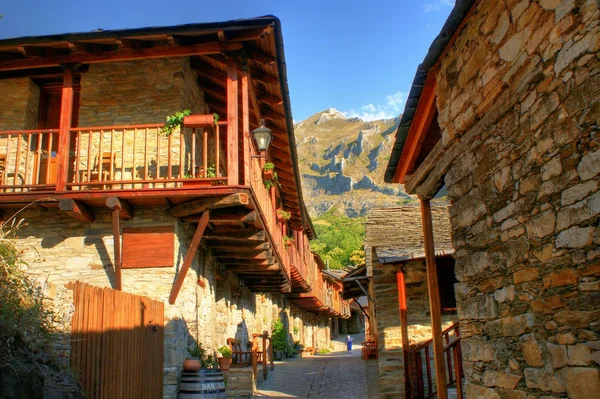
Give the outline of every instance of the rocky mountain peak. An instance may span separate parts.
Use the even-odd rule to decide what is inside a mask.
[[[310,117],[295,125],[296,139],[305,201],[311,214],[316,216],[326,211],[331,207],[337,207],[349,216],[364,215],[371,206],[392,206],[410,199],[399,185],[384,184],[383,179],[384,172],[393,143],[390,139],[397,128],[397,119],[393,119],[365,122],[358,118],[348,118],[341,112],[334,108],[329,108]]]

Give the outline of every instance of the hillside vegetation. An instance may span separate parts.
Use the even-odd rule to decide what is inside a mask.
[[[364,263],[364,252],[360,253],[363,246],[365,234],[365,218],[361,217],[351,218],[345,215],[337,208],[332,208],[326,212],[320,217],[314,219],[313,222],[318,238],[311,242],[311,249],[320,256],[328,265],[332,269],[341,269],[346,266],[358,266]]]

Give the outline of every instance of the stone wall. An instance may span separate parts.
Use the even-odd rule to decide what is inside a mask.
[[[40,91],[39,87],[32,81],[28,78],[12,79],[0,80],[0,130],[33,129],[37,128]]]
[[[404,397],[405,393],[404,378],[404,366],[402,352],[402,342],[396,273],[396,266],[387,264],[380,264],[377,260],[377,255],[373,252],[372,261],[372,268],[373,276],[370,283],[372,291],[372,297],[375,303],[373,315],[375,316],[375,330],[377,334],[380,394],[382,399]]]
[[[407,301],[408,337],[411,346],[432,339],[427,277],[425,261],[417,260],[400,264],[383,264],[373,261],[373,277],[370,284],[370,290],[374,301],[372,314],[376,315],[374,329],[378,337],[378,349],[379,373],[381,393],[383,398],[396,398],[405,396],[404,377],[404,353],[402,345],[402,337],[396,273],[399,267],[404,268]],[[457,321],[457,314],[443,314],[442,319],[442,330]]]
[[[293,326],[301,325],[304,330],[314,330],[322,345],[328,345],[329,331],[327,320],[320,322],[316,320],[315,315],[289,305],[282,294],[259,294],[240,287],[232,272],[219,272],[209,249],[201,245],[174,305],[167,304],[173,282],[186,254],[196,226],[172,218],[163,208],[138,208],[133,219],[122,222],[122,227],[160,226],[171,225],[175,227],[175,268],[122,269],[123,291],[165,302],[164,379],[164,397],[175,398],[182,362],[188,355],[188,349],[198,343],[215,355],[217,348],[226,344],[226,339],[235,337],[246,345],[253,333],[270,332],[273,321],[280,317],[288,328],[291,342],[294,333]],[[67,365],[69,360],[71,319],[74,311],[72,292],[65,287],[71,281],[81,281],[100,287],[114,287],[115,281],[113,266],[113,240],[110,214],[108,210],[96,210],[96,221],[89,225],[81,223],[53,209],[28,208],[19,214],[27,223],[18,231],[17,244],[29,266],[28,272],[41,282],[58,317],[56,326],[59,333],[54,349]],[[305,343],[306,336],[293,338]]]
[[[600,211],[600,142],[598,135],[600,124],[600,13],[597,0],[480,1],[455,41],[443,57],[437,76],[437,104],[443,143],[447,150],[461,155],[449,163],[445,181],[451,203],[451,223],[456,262],[458,312],[460,317],[467,397],[512,398],[551,395],[585,398],[596,397],[600,391],[600,281],[600,230],[598,226]]]

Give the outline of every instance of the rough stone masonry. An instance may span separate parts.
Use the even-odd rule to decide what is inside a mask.
[[[444,149],[448,163],[445,181],[451,202],[451,222],[456,261],[458,311],[461,325],[467,398],[514,398],[547,397],[591,398],[600,396],[600,136],[600,13],[598,0],[498,0],[476,2],[474,13],[468,16],[456,39],[441,58],[436,78],[437,105]]]

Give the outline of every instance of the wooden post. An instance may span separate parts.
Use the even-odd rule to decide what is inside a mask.
[[[421,207],[426,263],[428,288],[431,318],[433,344],[434,352],[434,360],[436,375],[437,394],[439,399],[447,399],[447,393],[446,376],[444,362],[444,348],[441,325],[441,304],[438,285],[437,274],[437,268],[435,256],[434,242],[432,221],[430,200],[423,197],[419,196]]]
[[[66,190],[66,185],[68,177],[69,140],[73,109],[73,104],[74,92],[73,88],[74,78],[74,68],[71,66],[66,66],[64,71],[61,104],[61,110],[59,126],[57,161],[56,191],[61,192]]]
[[[257,365],[258,361],[257,356],[257,337],[253,337],[251,353],[252,351],[252,360],[253,378],[256,379],[257,377]]]
[[[274,369],[274,351],[273,346],[272,335],[269,341],[269,358],[271,367],[271,371],[275,370]]]
[[[231,56],[228,62],[227,85],[227,173],[227,181],[228,185],[235,185],[239,184],[238,131],[238,85],[237,60],[237,56]]]
[[[113,234],[114,254],[114,263],[116,283],[116,290],[122,290],[121,261],[121,247],[120,224],[120,209],[116,207],[112,211],[112,230]]]
[[[411,397],[409,371],[408,353],[409,345],[408,329],[407,310],[407,303],[405,279],[404,273],[402,268],[398,268],[396,273],[397,279],[398,297],[400,316],[403,359],[404,364],[405,388],[406,397]]]
[[[262,357],[263,377],[266,381],[268,369],[267,368],[267,338],[268,332],[264,331],[262,335],[262,350],[263,354]]]
[[[250,136],[249,113],[249,84],[247,59],[246,59],[241,72],[242,100],[242,125],[243,147],[243,159],[244,163],[243,168],[244,168],[242,181],[239,184],[250,186]]]
[[[174,304],[189,269],[197,250],[204,232],[209,220],[209,211],[207,210],[203,213],[187,252],[183,263],[172,288],[169,299],[169,304]]]

